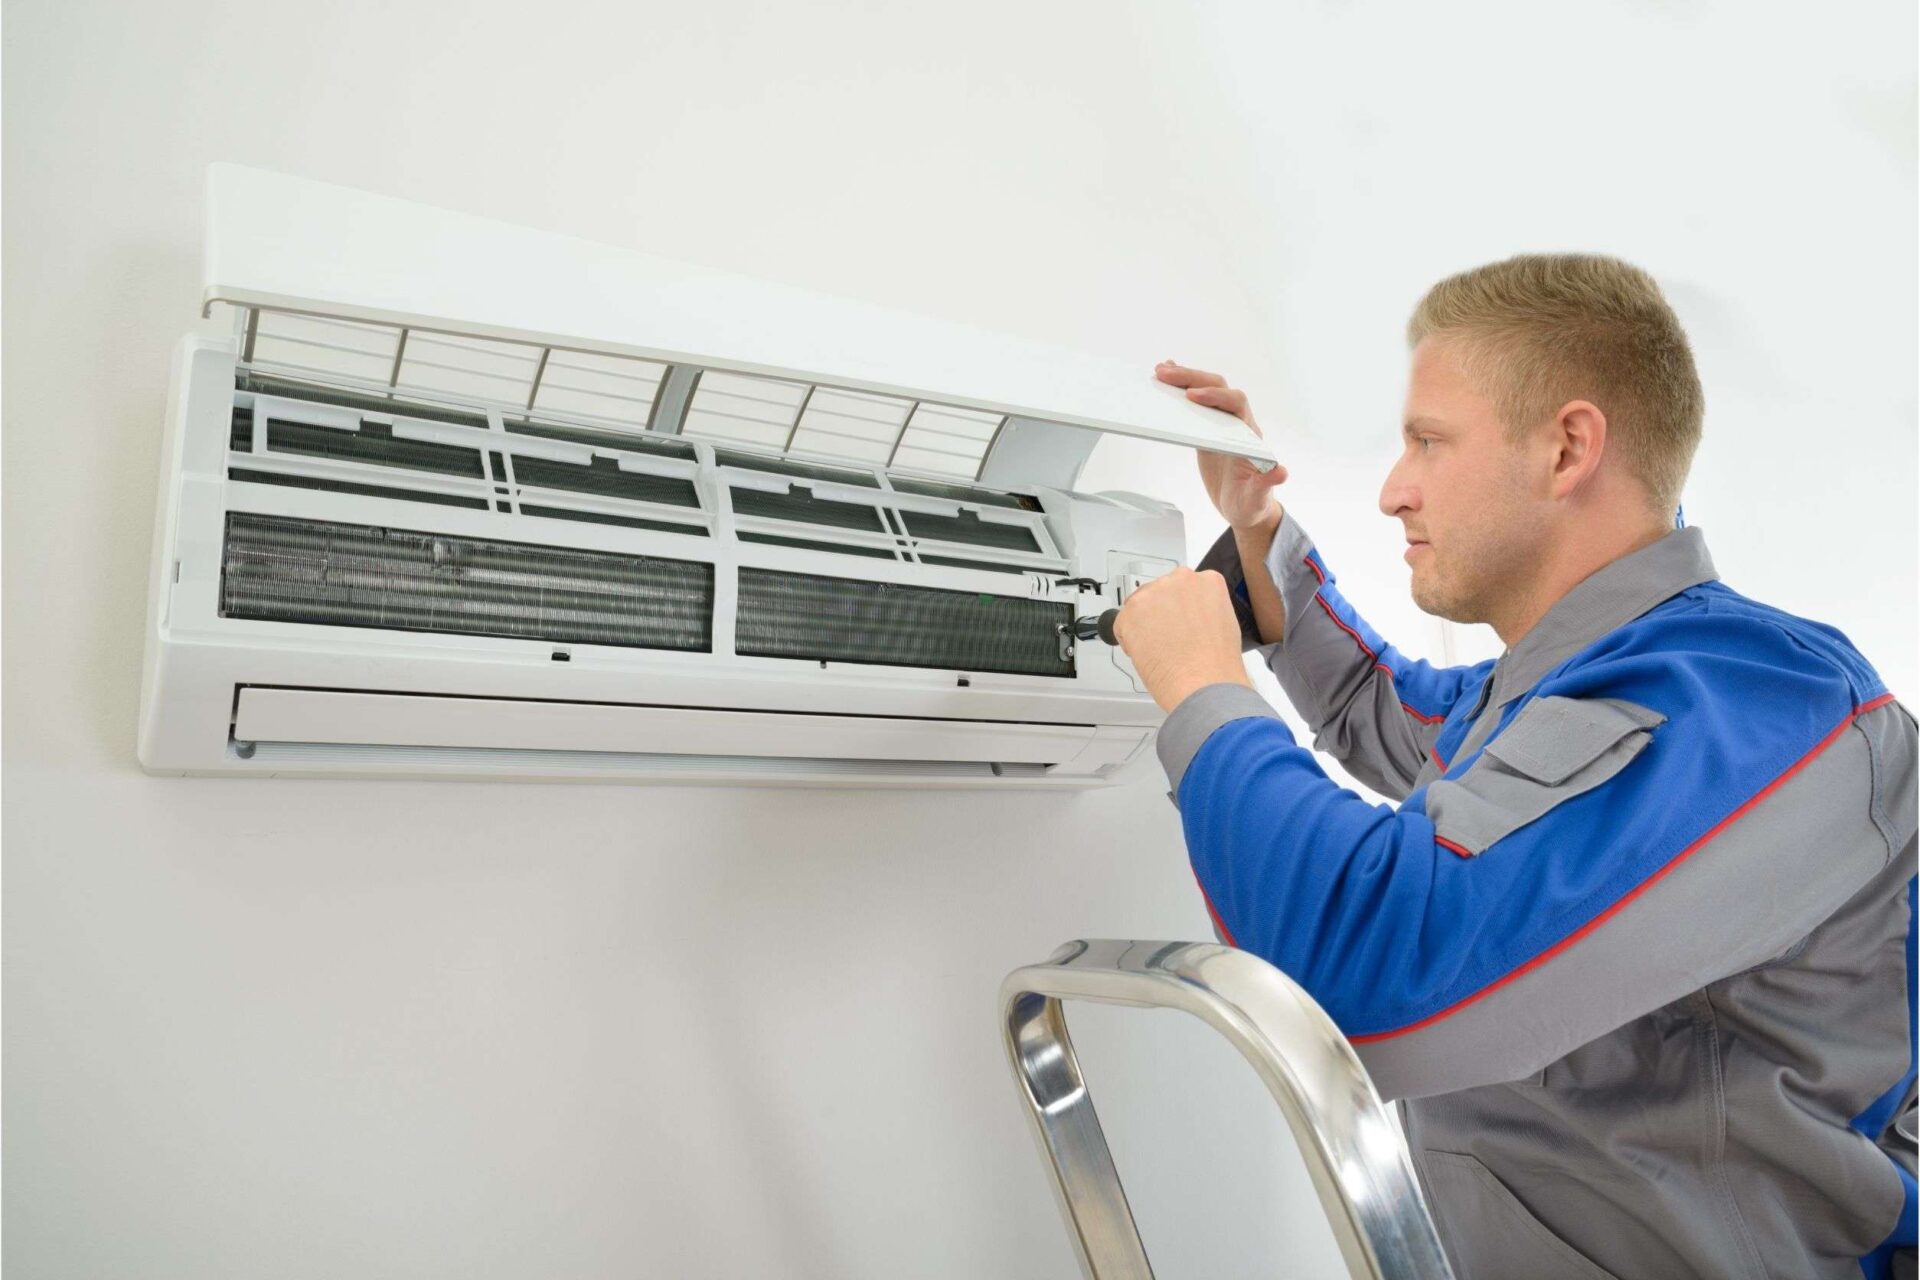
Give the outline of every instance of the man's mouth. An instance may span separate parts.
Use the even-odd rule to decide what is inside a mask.
[[[1403,555],[1406,560],[1411,563],[1417,552],[1430,549],[1429,543],[1421,539],[1410,537],[1407,540],[1408,546]]]

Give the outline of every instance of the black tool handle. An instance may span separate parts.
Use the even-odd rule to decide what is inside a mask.
[[[1077,639],[1086,640],[1098,639],[1109,645],[1118,645],[1113,627],[1120,611],[1117,607],[1108,609],[1098,616],[1084,616],[1076,619],[1072,629]]]

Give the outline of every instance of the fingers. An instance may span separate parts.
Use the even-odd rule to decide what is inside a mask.
[[[1188,368],[1168,359],[1155,367],[1155,375],[1158,380],[1180,388],[1207,387],[1224,387],[1227,381],[1220,374]]]
[[[1267,472],[1259,475],[1256,482],[1262,489],[1272,489],[1285,482],[1288,476],[1288,472],[1285,466],[1277,464]]]
[[[1187,398],[1193,402],[1231,414],[1246,420],[1249,416],[1249,401],[1245,392],[1235,388],[1208,385],[1191,387],[1187,391]]]

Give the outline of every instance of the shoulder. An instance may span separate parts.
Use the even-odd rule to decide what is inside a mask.
[[[1539,691],[1570,697],[1619,698],[1641,703],[1671,718],[1713,718],[1726,733],[1780,731],[1792,739],[1818,729],[1819,735],[1887,692],[1878,674],[1839,630],[1750,599],[1716,582],[1685,591],[1602,638],[1549,674]]]

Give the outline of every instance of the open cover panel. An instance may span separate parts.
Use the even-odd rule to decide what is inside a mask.
[[[1270,448],[1233,418],[1195,405],[1134,366],[924,317],[324,183],[221,163],[210,168],[203,306],[224,302],[247,309],[245,360],[326,374],[333,381],[531,410],[626,430],[652,428],[754,447],[965,478],[976,477],[1009,423],[1029,432],[1087,428],[1272,461]]]

